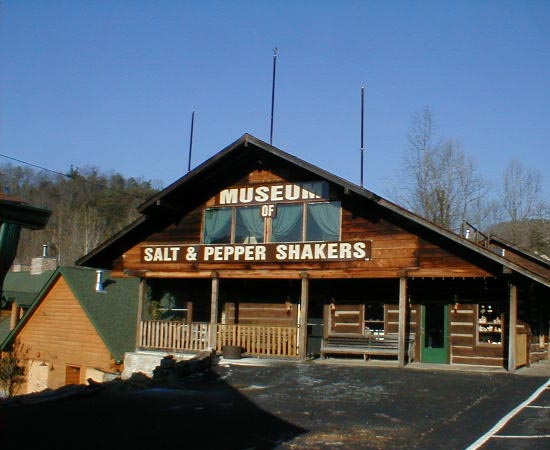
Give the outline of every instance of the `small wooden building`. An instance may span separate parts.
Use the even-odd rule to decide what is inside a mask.
[[[365,357],[395,357],[402,366],[409,360],[446,364],[502,366],[511,370],[548,356],[548,324],[550,316],[550,267],[547,262],[526,252],[503,252],[496,241],[478,240],[446,230],[369,191],[295,157],[252,136],[246,134],[140,206],[141,217],[81,259],[76,264],[113,270],[113,276],[138,279],[142,282],[137,350],[196,351],[211,347],[221,351],[227,346],[240,346],[249,355],[304,358],[313,355],[360,354]]]
[[[123,368],[124,354],[135,349],[137,321],[137,306],[139,282],[135,279],[113,278],[109,272],[80,267],[60,267],[51,275],[20,320],[0,345],[0,351],[17,351],[19,357],[25,364],[26,381],[18,393],[30,393],[49,388],[54,389],[69,384],[85,384],[89,378],[99,382],[120,374]],[[18,278],[33,275],[22,273]]]

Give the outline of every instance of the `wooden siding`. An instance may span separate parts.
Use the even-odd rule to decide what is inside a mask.
[[[329,334],[364,334],[364,325],[365,309],[364,305],[360,304],[353,305],[337,304],[329,308]]]
[[[455,312],[453,308],[449,314],[450,326],[450,341],[451,363],[456,364],[466,364],[496,366],[503,366],[504,362],[504,353],[508,350],[501,344],[481,344],[477,342],[476,305],[470,304],[458,304]]]
[[[386,333],[393,334],[397,334],[399,331],[398,325],[399,325],[399,304],[386,304],[384,307]],[[407,311],[407,318],[406,325],[408,333],[416,334],[419,322],[418,315],[421,308],[417,305],[411,305]]]
[[[372,259],[367,261],[337,262],[333,261],[287,262],[175,263],[140,263],[140,250],[142,245],[167,244],[197,244],[201,242],[201,223],[203,211],[212,200],[205,202],[199,207],[163,230],[155,232],[139,244],[130,249],[116,261],[114,269],[120,273],[126,270],[132,271],[147,270],[150,277],[191,276],[207,276],[210,271],[220,271],[220,277],[245,278],[251,276],[251,271],[256,271],[254,275],[264,278],[299,278],[299,271],[308,270],[311,278],[368,278],[401,277],[406,270],[410,276],[427,277],[476,277],[495,276],[495,271],[481,262],[481,258],[471,255],[465,255],[463,250],[458,250],[456,244],[452,249],[447,241],[437,240],[426,231],[418,227],[412,228],[400,218],[392,215],[375,203],[370,203],[365,199],[357,201],[344,194],[341,188],[331,185],[329,198],[342,201],[342,241],[372,241]],[[287,173],[288,178],[282,179],[281,170],[255,171],[231,186],[279,181],[316,181],[300,179],[298,173]]]
[[[298,305],[290,303],[288,305],[285,303],[239,303],[229,302],[225,304],[224,312],[226,324],[256,325],[263,326],[277,326],[281,327],[296,326],[297,320]]]
[[[113,363],[110,353],[64,279],[60,276],[19,334],[19,340],[27,351],[30,361],[43,361],[51,367],[48,377],[48,387],[54,389],[65,385],[66,366],[85,367],[92,367],[107,371],[113,371]],[[81,378],[79,382],[84,383],[87,381]],[[85,370],[79,372],[84,375]]]

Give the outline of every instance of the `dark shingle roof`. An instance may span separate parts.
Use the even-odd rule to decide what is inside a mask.
[[[103,280],[104,290],[101,294],[95,291],[96,273],[95,269],[79,267],[61,267],[60,271],[105,343],[115,359],[123,359],[124,352],[134,350],[135,346],[137,319],[137,310],[139,279],[135,278],[110,278],[110,271],[104,271]]]

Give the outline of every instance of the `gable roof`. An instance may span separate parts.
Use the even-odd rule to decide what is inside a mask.
[[[13,272],[8,272],[4,281],[2,296],[8,301],[15,301],[20,307],[27,308],[30,306],[38,294],[53,275],[56,270],[49,270],[39,274],[33,274],[29,271]]]
[[[39,305],[43,302],[51,288],[60,277],[64,278],[77,300],[111,353],[114,359],[123,359],[125,351],[135,350],[135,341],[137,321],[137,308],[139,280],[135,278],[112,278],[109,271],[104,271],[104,292],[99,293],[95,291],[96,275],[96,269],[80,267],[59,267],[44,286],[20,321],[1,344],[0,349],[3,350],[11,344],[19,332],[25,325]]]
[[[161,229],[177,218],[191,211],[220,190],[238,181],[245,175],[271,161],[283,161],[298,168],[307,174],[324,179],[342,188],[344,192],[358,197],[365,201],[372,202],[383,208],[399,218],[434,233],[508,269],[527,277],[545,286],[550,287],[550,278],[543,276],[480,245],[465,238],[391,202],[362,187],[281,150],[249,134],[243,136],[149,199],[137,208],[141,215],[138,219],[78,260],[75,264],[96,267],[109,267],[113,260],[145,238],[154,229]],[[196,194],[201,191],[201,196]]]

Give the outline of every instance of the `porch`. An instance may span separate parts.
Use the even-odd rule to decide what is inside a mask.
[[[263,326],[232,324],[215,324],[215,335],[211,335],[211,323],[201,322],[184,323],[180,321],[164,321],[146,320],[140,322],[139,350],[161,350],[175,353],[203,351],[211,347],[220,352],[226,346],[238,346],[242,348],[244,354],[251,356],[264,356],[294,358],[299,357],[299,328],[287,326]]]

